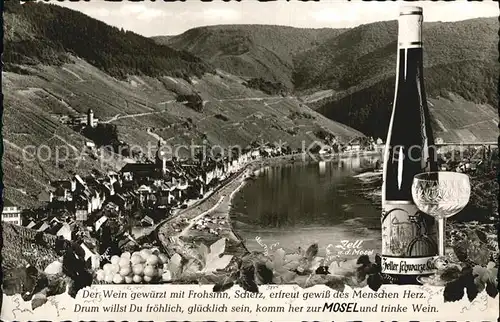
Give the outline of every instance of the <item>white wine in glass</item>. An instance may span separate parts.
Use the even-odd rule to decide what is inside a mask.
[[[461,211],[467,205],[469,201],[471,189],[468,175],[462,173],[442,171],[436,172],[426,172],[415,175],[412,185],[412,196],[416,206],[423,212],[434,217],[438,220],[438,234],[439,240],[438,245],[439,257],[444,259],[445,255],[445,220]]]

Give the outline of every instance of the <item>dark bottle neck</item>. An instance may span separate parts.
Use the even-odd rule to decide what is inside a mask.
[[[417,48],[399,48],[398,72],[398,84],[404,83],[409,80],[414,81],[416,76],[423,85],[423,50],[421,46]]]
[[[423,71],[423,48],[404,48],[399,50],[398,70],[395,100],[390,130],[387,141],[389,145],[387,153],[387,162],[384,179],[387,187],[386,200],[411,200],[411,186],[414,175],[423,172],[437,170],[436,148],[434,142],[424,86]]]

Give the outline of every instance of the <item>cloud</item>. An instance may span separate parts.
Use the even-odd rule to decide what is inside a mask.
[[[168,13],[162,10],[155,8],[149,7],[145,5],[137,4],[126,4],[128,5],[123,5],[117,10],[112,10],[102,7],[90,7],[82,8],[81,11],[88,15],[98,19],[106,18],[116,20],[116,19],[125,20],[131,20],[150,21],[154,19],[164,17],[168,15]]]
[[[420,1],[416,3],[405,3],[393,1],[380,2],[376,1],[369,2],[358,0],[345,1],[327,0],[312,4],[299,1],[283,1],[269,2],[265,4],[252,1],[243,1],[239,4],[234,1],[205,3],[190,0],[185,2],[159,3],[146,2],[140,3],[126,2],[122,4],[108,3],[102,1],[82,2],[55,2],[55,4],[78,10],[88,15],[112,25],[137,32],[147,36],[162,34],[178,34],[194,27],[217,24],[271,24],[288,25],[297,27],[318,28],[328,27],[337,28],[354,27],[358,25],[377,21],[397,19],[401,4],[424,6],[424,21],[446,21],[498,15],[498,2],[488,1],[477,3],[461,0],[449,2],[437,1]]]
[[[163,17],[168,15],[163,11],[158,9],[154,9],[152,10],[148,10],[140,13],[137,17],[140,20],[154,20],[152,19]]]
[[[393,2],[369,2],[363,3],[358,0],[355,0],[349,3],[341,3],[333,5],[329,4],[314,9],[310,11],[309,15],[316,25],[336,27],[354,27],[361,24],[385,20],[397,20],[400,8],[405,5],[417,5],[423,7],[424,11],[424,21],[453,21],[481,17],[494,16],[498,15],[498,4],[494,2],[486,3],[474,3],[466,1],[442,2],[437,2],[423,1],[411,4],[404,4]]]
[[[444,21],[454,21],[474,18],[479,17],[490,17],[498,15],[498,4],[495,2],[477,3],[461,1],[454,3],[445,3],[438,5],[432,3],[428,4],[428,11],[424,6],[424,15],[426,14],[433,21],[439,20]]]
[[[111,15],[111,11],[107,9],[103,8],[91,8],[85,12],[91,16],[103,18],[108,17]]]
[[[139,4],[128,4],[126,5],[122,5],[119,11],[120,11],[121,14],[126,15],[136,15],[144,12],[150,9],[148,9],[148,8],[143,5]]]
[[[231,9],[225,9],[219,8],[221,9],[208,9],[199,14],[201,19],[205,20],[209,20],[216,21],[221,20],[232,21],[241,19],[241,11],[239,11]]]
[[[217,24],[234,23],[240,23],[243,19],[241,10],[236,10],[228,8],[217,8],[203,9],[198,10],[183,10],[177,15],[173,18],[183,23],[181,24],[192,24],[200,26],[207,25]]]
[[[122,6],[119,12],[123,16],[130,17],[134,17],[139,20],[150,20],[161,17],[166,16],[166,12],[156,8],[148,7],[144,5],[140,4],[127,4]]]
[[[103,18],[107,18],[112,16],[113,12],[105,8],[101,7],[94,7],[88,6],[90,7],[81,8],[81,9],[77,7],[66,5],[71,9],[80,11],[85,14],[98,19],[103,20]]]
[[[348,21],[350,22],[358,20],[359,18],[358,14],[353,10],[340,10],[332,8],[330,9],[316,11],[311,13],[311,15],[317,22],[336,23],[344,21]]]
[[[366,2],[362,3],[357,1],[346,3],[340,3],[333,5],[327,3],[310,11],[309,15],[316,25],[335,27],[352,27],[364,23],[387,19],[391,20],[397,18],[397,4],[391,3],[379,3],[381,2],[374,3]]]

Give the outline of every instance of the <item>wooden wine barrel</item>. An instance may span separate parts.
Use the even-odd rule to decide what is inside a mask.
[[[406,256],[427,256],[430,254],[437,254],[437,246],[433,239],[425,235],[423,235],[415,238],[408,244],[406,252]]]

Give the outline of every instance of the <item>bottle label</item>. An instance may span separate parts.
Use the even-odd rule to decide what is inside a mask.
[[[401,50],[401,48],[422,48],[422,28],[423,18],[421,13],[411,13],[400,15],[399,19],[398,28],[398,46]]]
[[[434,271],[431,261],[438,254],[437,239],[437,226],[433,217],[421,212],[411,201],[386,201],[383,206],[382,213],[382,272],[389,274],[415,275],[432,273]]]
[[[435,257],[408,258],[396,258],[386,257],[382,256],[382,272],[386,274],[409,275],[433,274],[435,271],[434,261]]]

